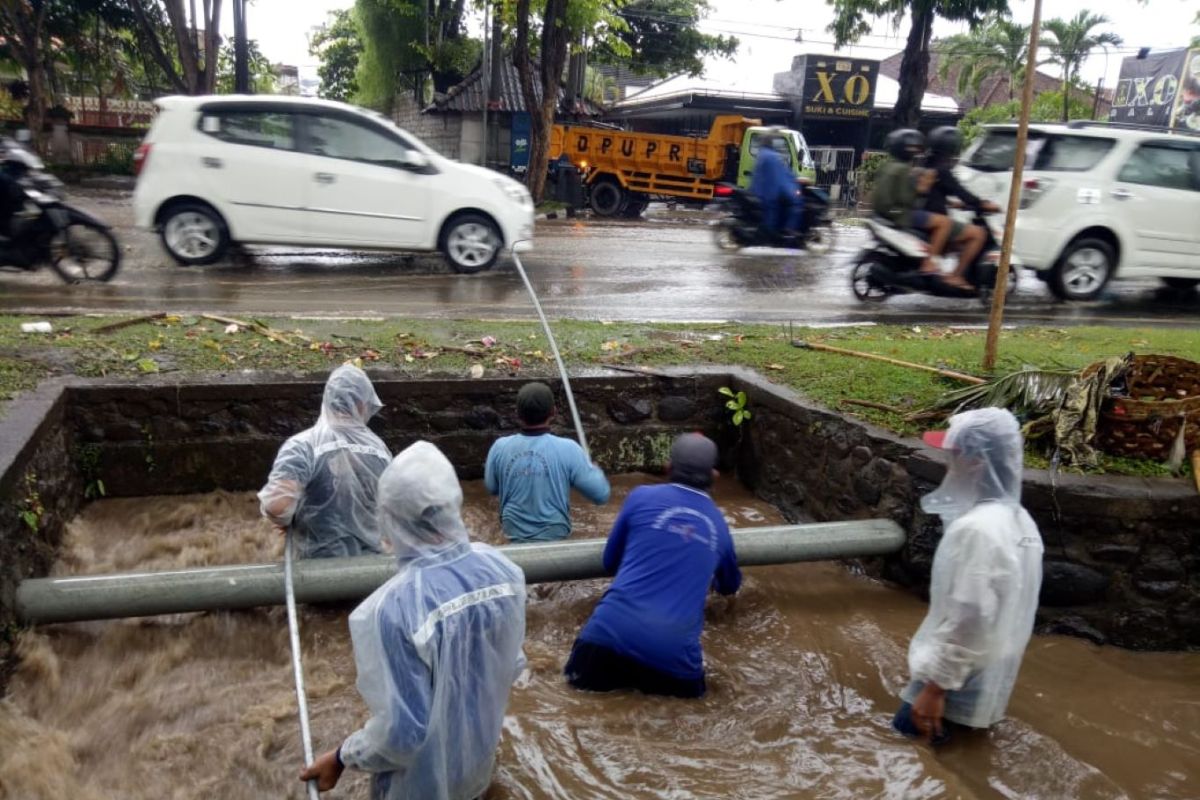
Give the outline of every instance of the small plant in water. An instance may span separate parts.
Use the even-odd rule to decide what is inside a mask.
[[[734,426],[741,426],[742,423],[751,419],[752,414],[747,408],[748,397],[744,391],[737,391],[736,393],[728,387],[722,387],[718,390],[721,395],[731,398],[725,403],[725,407],[732,412],[731,417]]]
[[[37,477],[33,472],[26,472],[25,477],[26,493],[20,504],[18,512],[20,518],[33,534],[38,532],[45,509],[36,486]]]

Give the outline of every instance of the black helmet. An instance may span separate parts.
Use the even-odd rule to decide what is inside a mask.
[[[897,129],[889,134],[885,143],[885,149],[893,158],[903,161],[911,161],[920,156],[925,148],[925,136],[915,129]]]
[[[951,158],[957,158],[962,150],[963,138],[959,130],[952,126],[942,126],[931,132],[929,139],[929,146],[931,153],[934,157]]]

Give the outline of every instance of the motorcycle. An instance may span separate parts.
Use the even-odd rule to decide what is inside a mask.
[[[873,239],[860,253],[851,272],[851,286],[856,299],[865,302],[880,302],[893,295],[915,293],[946,297],[980,297],[987,305],[995,288],[999,265],[1003,215],[989,215],[975,211],[972,223],[983,227],[987,234],[984,245],[964,276],[977,290],[966,290],[946,284],[939,275],[919,272],[929,255],[928,240],[915,232],[899,228],[878,217],[869,218],[866,223]],[[1022,264],[1012,255],[1006,292],[1010,297],[1017,287]]]
[[[761,229],[762,211],[761,201],[749,191],[730,184],[718,184],[714,191],[714,198],[728,202],[730,214],[714,224],[715,242],[720,249],[729,251],[755,246],[803,249],[818,255],[823,255],[832,249],[834,236],[829,196],[817,187],[801,182],[801,191],[803,198],[803,231],[799,236],[769,235]]]
[[[108,225],[85,212],[68,205],[63,198],[64,188],[62,182],[46,171],[43,162],[16,139],[0,138],[0,168],[12,182],[13,191],[20,191],[22,207],[10,218],[8,236],[0,235],[0,270],[33,271],[47,264],[67,283],[78,283],[82,281],[108,281],[116,274],[120,263],[120,248]]]

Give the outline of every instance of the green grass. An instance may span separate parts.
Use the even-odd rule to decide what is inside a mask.
[[[481,364],[489,375],[551,376],[555,370],[541,329],[535,322],[449,321],[394,319],[381,322],[357,321],[263,319],[273,330],[302,333],[289,346],[249,331],[227,334],[223,323],[185,316],[138,324],[106,334],[94,330],[124,317],[69,317],[52,319],[54,334],[22,334],[19,325],[30,317],[0,316],[0,398],[8,398],[52,374],[96,376],[259,369],[323,370],[347,360],[360,358],[366,368],[387,367],[414,375],[437,374],[467,376],[472,365]],[[962,384],[924,372],[853,357],[796,348],[783,328],[767,325],[664,325],[564,321],[552,323],[565,360],[573,366],[740,365],[749,367],[821,404],[909,436],[925,427],[904,417],[929,407],[946,391]],[[1003,333],[998,373],[1026,366],[1079,368],[1102,358],[1131,352],[1171,354],[1200,361],[1200,330],[1080,327],[1076,328],[1023,328]],[[984,344],[984,331],[945,328],[882,326],[828,329],[796,328],[795,338],[978,375]],[[1162,474],[1161,464],[1110,458],[1104,469],[1125,474]],[[498,340],[480,356],[455,351],[487,336]],[[866,401],[894,408],[895,412],[844,404],[846,400]],[[1031,466],[1045,466],[1044,458],[1031,453]]]

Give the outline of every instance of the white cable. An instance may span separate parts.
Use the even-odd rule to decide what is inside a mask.
[[[549,325],[536,294],[523,267],[516,250],[517,245],[527,240],[514,241],[511,250],[515,265],[528,291],[549,343],[553,355],[556,361],[564,387],[570,411],[580,444],[587,458],[591,460],[590,452],[575,402],[568,375]]]
[[[313,763],[313,751],[301,660],[301,648],[293,582],[292,532],[289,526],[285,536],[285,572],[286,602],[294,676],[297,696],[300,726],[306,767]],[[307,789],[310,800],[319,800],[319,792],[316,779],[312,779],[307,782]]]

